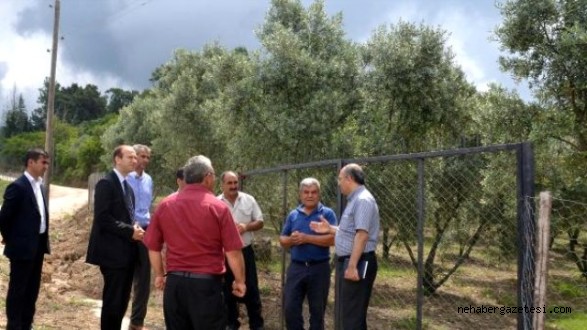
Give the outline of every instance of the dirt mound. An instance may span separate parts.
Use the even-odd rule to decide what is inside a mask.
[[[36,306],[35,327],[43,329],[99,329],[99,307],[103,283],[99,268],[85,263],[89,233],[93,219],[87,208],[87,191],[74,191],[70,194],[52,186],[50,207],[51,215],[51,228],[50,235],[52,254],[45,257],[40,295]],[[260,290],[262,294],[263,306],[267,329],[280,329],[279,317],[281,313],[280,284],[280,273],[271,270],[269,264],[259,262],[258,266]],[[152,288],[147,316],[145,322],[147,327],[152,330],[165,329],[162,304],[162,292]],[[0,329],[7,324],[3,304],[8,284],[9,263],[7,258],[0,256]],[[241,306],[242,321],[246,322],[245,306]],[[85,204],[79,203],[85,199]]]
[[[69,214],[61,209],[57,211],[64,216],[51,218],[51,228],[50,235],[52,254],[46,256],[43,268],[42,280],[35,320],[35,326],[44,329],[99,329],[99,321],[94,312],[96,303],[86,298],[91,297],[98,298],[102,287],[102,283],[98,268],[85,264],[88,235],[91,219],[88,215],[87,206],[83,205],[76,210],[70,209]],[[9,277],[9,260],[3,256],[0,260],[0,293],[3,301],[6,293]],[[4,310],[0,314],[0,327],[5,326],[6,322]]]
[[[85,262],[89,233],[92,223],[92,218],[88,212],[88,208],[85,206],[79,209],[73,216],[66,217],[62,220],[56,222],[52,229],[54,235],[51,242],[52,246],[52,254],[46,257],[46,262],[43,273],[45,278],[59,279],[59,283],[64,284],[59,290],[79,291],[91,298],[96,299],[100,299],[102,287],[102,279],[98,267],[90,265]]]

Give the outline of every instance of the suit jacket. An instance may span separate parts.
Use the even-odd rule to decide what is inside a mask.
[[[110,268],[121,268],[130,266],[136,262],[138,247],[137,241],[132,239],[134,231],[133,224],[133,216],[130,212],[125,202],[123,193],[122,186],[115,172],[111,171],[102,179],[96,183],[94,201],[94,219],[90,235],[86,261],[87,263]],[[134,204],[134,195],[131,188],[132,200]]]
[[[0,211],[0,232],[5,242],[4,254],[11,260],[32,260],[40,248],[43,253],[50,253],[49,239],[44,240],[47,244],[39,244],[39,233],[41,222],[41,215],[34,192],[33,188],[27,177],[24,174],[8,185],[4,194],[4,201]],[[45,234],[48,238],[49,228],[49,217],[45,189],[41,189],[45,209],[46,229]]]

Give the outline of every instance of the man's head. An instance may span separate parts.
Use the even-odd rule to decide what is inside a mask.
[[[189,159],[184,167],[184,177],[186,184],[192,184],[196,183],[201,184],[207,188],[212,192],[214,188],[215,178],[215,173],[211,163],[210,159],[202,155],[198,155],[193,157]]]
[[[113,160],[114,166],[117,170],[119,172],[124,176],[128,175],[130,172],[134,171],[135,167],[137,163],[137,158],[135,150],[131,146],[127,145],[120,145],[114,149],[113,156]]]
[[[140,176],[144,172],[150,161],[151,153],[151,149],[147,146],[140,144],[134,144],[133,148],[137,156],[137,164],[135,168],[135,170]]]
[[[231,171],[226,171],[221,174],[221,187],[224,197],[234,199],[238,196],[238,186],[239,180],[238,176],[235,172]]]
[[[38,148],[28,150],[25,156],[25,167],[27,172],[36,179],[41,178],[49,167],[49,156],[47,152],[42,149]]]
[[[184,171],[183,167],[176,171],[176,181],[178,188],[178,190],[182,190],[185,187],[186,183],[184,177]]]
[[[347,196],[353,192],[359,185],[365,185],[365,175],[361,167],[358,164],[352,163],[343,167],[340,171],[338,178],[338,183],[342,194]]]
[[[313,209],[317,206],[320,201],[320,184],[318,180],[314,178],[311,177],[303,179],[300,183],[299,188],[299,192],[300,200],[306,209]]]

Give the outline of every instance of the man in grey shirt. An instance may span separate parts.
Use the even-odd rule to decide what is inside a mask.
[[[365,187],[365,175],[361,167],[356,164],[348,164],[340,170],[338,181],[341,193],[347,197],[347,205],[341,217],[338,227],[331,225],[326,221],[312,222],[309,226],[318,233],[335,233],[336,273],[335,308],[343,329],[367,329],[366,319],[368,306],[377,270],[377,259],[375,253],[378,237],[380,218],[377,204],[373,196]]]

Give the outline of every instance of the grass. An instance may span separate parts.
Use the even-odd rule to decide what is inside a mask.
[[[587,291],[584,286],[580,286],[574,283],[564,282],[558,280],[553,282],[551,289],[555,289],[558,294],[561,298],[574,299],[585,297],[587,295]]]
[[[475,247],[470,257],[433,296],[424,297],[423,324],[425,329],[442,330],[456,328],[485,328],[489,329],[508,328],[515,328],[517,315],[473,314],[464,315],[457,313],[457,306],[517,306],[516,258],[510,258],[500,255],[498,249],[489,242],[483,242]],[[417,272],[403,248],[392,248],[388,261],[379,256],[379,267],[370,309],[369,323],[376,329],[390,327],[397,329],[414,329],[415,323]],[[584,281],[577,275],[577,269],[564,254],[554,250],[550,258],[547,307],[561,306],[574,308],[572,314],[558,314],[550,313],[546,315],[547,329],[583,329],[587,318],[587,305],[580,299],[587,295],[587,288]],[[458,247],[452,243],[444,242],[437,259],[437,276],[441,277],[444,271],[450,268],[456,259],[455,251]],[[274,248],[271,261],[257,263],[258,270],[272,275],[277,281],[281,272],[281,251]],[[260,279],[260,287],[263,296],[279,293],[279,288],[264,282]],[[275,248],[277,234],[270,230],[264,230],[258,237],[271,237]],[[334,295],[332,291],[329,297],[329,304],[333,304]],[[429,242],[425,246],[425,251],[429,251]]]
[[[394,267],[393,265],[386,263],[379,263],[378,267],[377,278],[380,279],[404,278],[413,279],[413,283],[416,283],[417,272],[415,268],[410,266],[406,267]]]
[[[0,192],[1,196],[3,196],[6,188],[11,182],[11,181],[0,180]]]
[[[587,323],[587,313],[581,312],[574,312],[570,314],[548,314],[546,325],[554,329],[575,330],[584,330]],[[556,318],[550,316],[553,315],[557,315]]]

